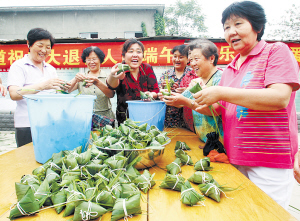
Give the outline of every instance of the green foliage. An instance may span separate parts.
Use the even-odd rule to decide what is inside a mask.
[[[155,22],[155,34],[156,36],[160,36],[165,35],[165,21],[163,17],[157,12],[156,12],[154,16]]]
[[[201,11],[201,6],[199,5],[197,0],[190,0],[183,3],[181,0],[177,0],[175,4],[170,6],[171,7],[166,7],[164,16],[166,25],[166,33],[169,35],[176,35],[190,37],[203,37],[203,33],[207,32],[207,28],[204,24],[205,16]]]
[[[143,36],[143,37],[147,37],[148,36],[146,28],[146,24],[143,22],[142,21],[141,25]]]
[[[282,40],[299,40],[300,38],[300,34],[299,36],[300,30],[300,5],[296,6],[297,5],[293,4],[291,9],[287,10],[285,15],[281,17],[280,22],[276,24],[270,24],[270,26],[275,26],[274,31],[270,34],[268,34],[268,37],[274,38]]]

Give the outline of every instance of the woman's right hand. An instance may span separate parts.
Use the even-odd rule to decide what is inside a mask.
[[[111,70],[110,76],[111,76],[116,79],[123,80],[125,77],[125,72],[122,72],[118,74],[117,73],[119,70],[118,65],[121,63],[118,63],[114,65]]]
[[[65,83],[66,84],[64,80],[57,78],[54,78],[50,79],[44,82],[42,82],[42,86],[41,89],[44,90],[54,89],[59,90],[64,87]]]
[[[86,76],[85,75],[81,73],[77,73],[75,76],[76,83],[77,83],[86,79]]]

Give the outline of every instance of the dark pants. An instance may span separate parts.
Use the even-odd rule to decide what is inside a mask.
[[[15,137],[17,145],[17,147],[19,147],[27,144],[31,142],[32,142],[31,132],[30,127],[25,127],[23,128],[16,128]]]

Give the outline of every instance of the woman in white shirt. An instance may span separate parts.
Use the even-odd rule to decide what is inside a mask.
[[[30,53],[25,55],[23,58],[16,61],[11,65],[8,75],[8,88],[11,99],[17,102],[16,110],[14,116],[14,122],[16,130],[16,142],[18,147],[26,144],[32,142],[30,127],[30,125],[27,108],[27,104],[25,99],[23,99],[23,95],[30,94],[34,94],[44,90],[59,89],[67,89],[69,85],[65,86],[65,82],[57,77],[56,69],[45,61],[45,60],[51,52],[54,43],[54,39],[49,31],[39,28],[34,28],[29,31],[27,35],[27,43]],[[19,89],[34,89],[33,91],[21,90]]]

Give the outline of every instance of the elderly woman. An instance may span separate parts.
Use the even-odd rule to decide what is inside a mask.
[[[7,90],[5,86],[3,85],[2,84],[2,80],[0,77],[0,95],[4,96],[5,97],[7,93]]]
[[[300,86],[298,74],[299,66],[293,54],[286,44],[281,43],[267,44],[262,38],[266,22],[266,18],[263,8],[258,4],[249,0],[232,4],[223,11],[222,18],[225,39],[230,46],[239,53],[227,67],[224,71],[219,86],[207,87],[194,95],[196,103],[194,109],[204,114],[209,114],[208,106],[213,105],[217,111],[222,112],[224,135],[224,145],[231,163],[261,189],[282,206],[287,209],[294,184],[293,171],[294,156],[298,149],[298,138],[297,121],[295,105],[295,94]],[[216,102],[221,103],[226,109],[218,106]]]
[[[107,85],[111,90],[116,90],[117,94],[117,104],[116,117],[119,124],[124,122],[129,115],[128,108],[126,101],[131,100],[141,100],[140,91],[144,92],[155,99],[157,98],[157,94],[159,91],[158,85],[155,73],[150,65],[142,63],[144,56],[144,45],[139,41],[135,39],[127,39],[123,45],[122,50],[122,58],[124,63],[130,66],[130,71],[125,71],[119,74],[116,73],[119,71],[118,64],[114,65],[111,70],[111,74],[107,77]]]
[[[97,97],[94,103],[94,117],[93,122],[96,114],[99,118],[103,119],[103,116],[108,117],[105,119],[113,119],[110,121],[101,120],[103,121],[97,126],[95,121],[93,123],[93,127],[97,127],[100,125],[105,126],[104,124],[113,124],[115,116],[112,110],[112,106],[110,100],[114,95],[114,91],[108,88],[105,82],[106,82],[107,75],[103,72],[101,72],[100,67],[104,60],[105,55],[101,49],[92,45],[91,47],[85,48],[81,56],[82,61],[86,64],[89,70],[86,74],[78,73],[76,75],[71,81],[71,86],[69,92],[73,91],[78,89],[81,94],[85,94],[96,95]]]
[[[18,147],[26,144],[32,142],[31,133],[26,101],[23,97],[23,95],[30,94],[34,94],[40,91],[56,89],[62,89],[66,90],[68,86],[62,86],[66,83],[57,77],[56,69],[44,61],[51,52],[54,43],[54,39],[49,31],[39,28],[34,28],[29,31],[27,37],[27,43],[30,53],[25,55],[22,59],[15,61],[11,66],[8,75],[8,88],[11,99],[16,101],[17,105],[14,117],[14,122],[16,130],[15,137],[16,135],[16,142]],[[32,90],[22,90],[20,89],[34,89]]]
[[[200,78],[208,88],[210,86],[218,85],[221,79],[222,71],[216,67],[218,60],[218,50],[215,44],[208,40],[202,40],[198,39],[200,40],[195,40],[188,44],[185,50],[189,53],[190,66],[192,67],[196,74],[199,78],[195,79],[193,75],[186,75],[182,80],[183,85],[189,84],[189,88],[193,86]],[[221,136],[220,140],[223,140],[222,135],[223,137],[222,121],[220,116],[217,117],[217,125],[215,122],[214,118],[211,116],[204,115],[193,110],[193,121],[196,134],[198,135],[201,141],[206,142],[207,138],[206,135],[211,132],[219,131]],[[172,92],[171,95],[173,96],[163,96],[159,94],[162,99],[167,105],[174,106],[183,106],[189,109],[193,109],[194,103],[194,99],[190,91],[186,90],[181,94]]]
[[[170,69],[163,73],[160,79],[159,84],[160,88],[164,89],[166,85],[166,78],[168,78],[169,83],[172,79],[175,82],[172,87],[171,90],[175,92],[181,93],[186,89],[183,87],[179,87],[182,80],[190,71],[192,75],[196,76],[194,72],[193,72],[191,68],[187,67],[188,61],[188,51],[183,51],[186,47],[186,45],[178,45],[173,48],[171,52],[173,56],[172,55],[173,68]],[[167,106],[166,108],[166,112],[165,121],[164,123],[165,127],[186,127],[186,125],[183,116],[183,108],[178,108],[171,106]],[[189,129],[193,130],[193,126]]]

